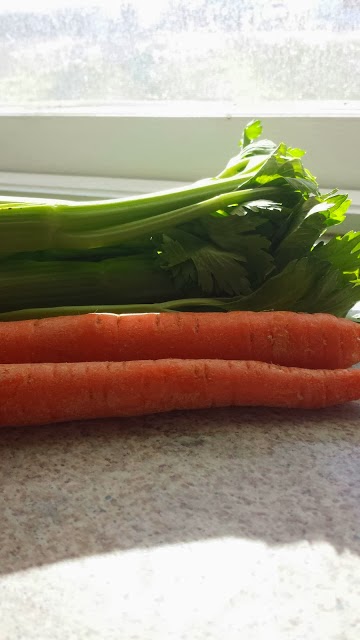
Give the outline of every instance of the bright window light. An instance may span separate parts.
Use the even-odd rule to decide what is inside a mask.
[[[155,105],[164,111],[170,102],[195,113],[199,104],[213,110],[218,105],[232,105],[232,111],[241,111],[255,105],[283,104],[285,111],[292,113],[296,109],[318,109],[321,103],[338,110],[345,110],[360,100],[360,1],[356,0],[278,0],[150,0],[14,0],[0,5],[0,109],[4,111],[19,110],[28,111],[48,109],[117,109],[132,114]]]

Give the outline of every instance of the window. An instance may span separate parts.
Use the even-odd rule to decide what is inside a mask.
[[[303,0],[298,3],[290,0],[157,0],[153,3],[141,0],[13,0],[9,3],[1,3],[0,40],[1,53],[0,82],[2,108],[33,110],[59,108],[78,111],[100,107],[104,111],[114,108],[130,114],[144,112],[144,102],[162,101],[162,110],[166,101],[191,101],[186,109],[193,109],[192,102],[210,102],[232,109],[275,103],[302,103],[302,109],[309,109],[309,102],[326,102],[328,107],[343,108],[359,99],[359,57],[360,3],[349,0]]]
[[[243,124],[255,115],[262,118],[267,136],[308,150],[307,164],[316,173],[321,186],[355,190],[359,188],[358,151],[360,144],[360,3],[354,0],[248,0],[138,0],[14,0],[0,5],[0,170],[4,187],[8,172],[187,181],[214,174],[234,150]]]

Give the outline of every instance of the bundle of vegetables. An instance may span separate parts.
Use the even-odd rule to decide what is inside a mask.
[[[328,313],[343,317],[359,299],[360,232],[335,236],[327,243],[320,239],[330,227],[343,222],[350,202],[346,196],[334,191],[322,196],[315,178],[302,164],[303,151],[259,138],[263,130],[259,121],[254,121],[245,128],[238,153],[216,177],[203,180],[184,188],[127,199],[85,203],[4,203],[0,205],[0,320],[34,318],[104,311],[119,313],[182,311],[284,310]]]
[[[343,222],[350,201],[336,190],[321,196],[315,177],[302,165],[303,151],[258,138],[262,132],[260,121],[254,121],[245,128],[238,153],[217,176],[180,189],[128,199],[86,203],[3,203],[0,207],[0,321],[0,426],[54,423],[69,420],[137,415],[181,409],[244,405],[301,408],[318,408],[360,399],[360,370],[348,368],[360,361],[360,325],[343,318],[359,299],[360,233],[353,232],[323,241],[322,236],[332,226]],[[179,310],[187,313],[160,313]]]

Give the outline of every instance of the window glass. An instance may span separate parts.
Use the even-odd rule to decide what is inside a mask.
[[[195,107],[195,103],[236,105],[240,109],[262,104],[282,103],[291,112],[294,102],[301,104],[325,102],[343,108],[360,98],[360,0],[224,0],[98,0],[14,0],[0,4],[0,107],[3,111],[54,108],[75,110],[90,108],[117,109],[132,113],[154,104],[165,108],[170,100]]]

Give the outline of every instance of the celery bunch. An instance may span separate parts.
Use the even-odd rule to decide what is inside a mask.
[[[77,203],[0,203],[0,319],[5,320],[99,311],[122,313],[154,311],[197,310],[286,310],[313,312],[327,312],[343,317],[359,299],[360,232],[334,236],[328,243],[320,239],[330,227],[343,222],[350,202],[347,196],[334,191],[322,196],[315,178],[302,164],[303,151],[262,139],[261,123],[255,120],[244,129],[238,153],[216,177],[208,178],[183,188],[118,200]]]

